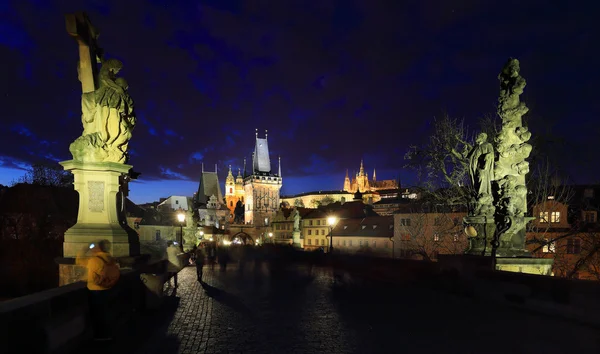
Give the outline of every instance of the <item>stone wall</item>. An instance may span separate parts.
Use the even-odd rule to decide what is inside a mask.
[[[92,336],[88,299],[88,291],[84,282],[78,282],[0,303],[0,342],[2,346],[1,352],[5,354],[20,353],[61,353],[70,352]],[[111,306],[114,329],[117,331],[125,326],[134,314],[145,307],[147,295],[146,289],[140,278],[141,270],[124,270],[121,274],[121,281],[110,291],[114,291],[114,306]],[[148,273],[160,273],[164,268],[164,261],[144,267],[143,272]]]

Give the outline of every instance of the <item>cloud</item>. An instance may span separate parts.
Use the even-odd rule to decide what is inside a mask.
[[[179,179],[186,180],[189,178],[184,175],[180,173],[172,171],[169,167],[160,166],[160,172],[161,176],[171,179]]]
[[[190,161],[193,162],[202,162],[204,158],[204,154],[202,152],[198,151],[193,153],[192,153],[189,158]]]

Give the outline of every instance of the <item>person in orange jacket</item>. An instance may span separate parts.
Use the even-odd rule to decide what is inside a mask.
[[[120,270],[119,266],[113,257],[109,254],[110,242],[105,239],[96,243],[90,244],[90,256],[87,260],[87,287],[89,291],[89,303],[92,322],[94,330],[94,336],[96,340],[112,340],[110,330],[110,322],[107,315],[110,315],[110,304],[112,293],[111,289],[116,285],[120,277]]]

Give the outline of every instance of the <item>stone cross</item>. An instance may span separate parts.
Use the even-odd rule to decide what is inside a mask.
[[[99,32],[91,23],[86,13],[82,12],[65,15],[67,33],[77,41],[79,46],[79,65],[78,69],[79,79],[82,85],[82,93],[94,92],[97,86],[96,81],[98,70],[97,63],[99,63],[102,56],[102,50],[97,44],[97,40]]]

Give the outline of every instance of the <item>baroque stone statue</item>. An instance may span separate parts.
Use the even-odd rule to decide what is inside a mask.
[[[134,111],[134,103],[128,92],[128,85],[126,80],[117,76],[123,65],[118,59],[103,59],[101,50],[97,45],[98,31],[91,24],[84,14],[67,15],[67,32],[76,39],[80,48],[80,59],[78,63],[78,78],[82,84],[82,114],[83,134],[69,146],[74,160],[86,162],[105,162],[128,163],[127,149],[131,134],[136,122]],[[101,65],[100,69],[96,68],[99,61]]]
[[[295,207],[294,210],[293,214],[294,220],[294,227],[293,231],[300,231],[300,216],[299,212]]]
[[[490,216],[494,213],[492,189],[491,185],[493,178],[493,170],[495,154],[492,144],[488,142],[487,133],[480,133],[476,139],[476,144],[468,155],[469,165],[469,173],[474,191],[474,206],[472,212],[473,216],[482,215]]]

